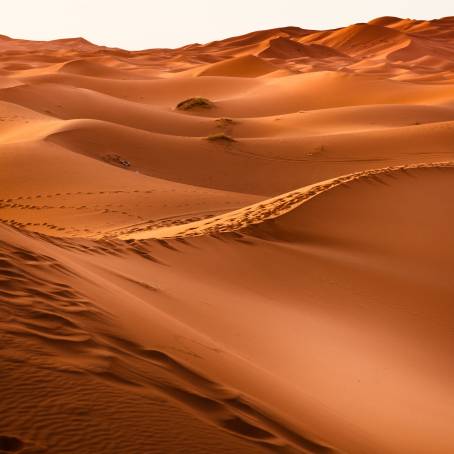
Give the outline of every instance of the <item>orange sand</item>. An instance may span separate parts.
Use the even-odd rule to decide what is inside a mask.
[[[452,349],[454,342],[454,235],[454,17],[424,22],[388,17],[335,30],[310,31],[292,27],[262,31],[209,44],[133,52],[96,46],[81,38],[39,42],[0,37],[0,412],[0,452],[43,453],[250,453],[449,454],[454,452],[454,411]],[[176,107],[183,99],[205,97],[214,104],[185,110]]]

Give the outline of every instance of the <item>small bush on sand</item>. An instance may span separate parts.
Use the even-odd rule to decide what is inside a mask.
[[[214,141],[235,142],[235,139],[234,139],[230,136],[224,133],[219,133],[217,134],[213,134],[207,137],[206,139],[210,141]]]
[[[130,167],[131,163],[125,159],[123,159],[120,155],[116,154],[108,154],[108,155],[101,156],[103,160],[111,164],[124,167]]]
[[[214,103],[207,99],[202,97],[193,97],[195,98],[190,98],[183,101],[177,104],[177,109],[182,110],[188,110],[196,108],[212,108],[214,107]]]
[[[233,119],[229,118],[219,118],[215,120],[218,125],[218,127],[226,127],[235,125],[236,123]]]

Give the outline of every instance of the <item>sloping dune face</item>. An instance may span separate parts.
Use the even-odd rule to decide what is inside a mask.
[[[454,18],[425,21],[385,17],[335,30],[315,31],[291,27],[261,31],[208,44],[133,52],[99,46],[80,38],[41,42],[0,37],[0,410],[0,452],[43,453],[247,453],[452,454],[454,413],[452,349],[454,342],[454,235]]]

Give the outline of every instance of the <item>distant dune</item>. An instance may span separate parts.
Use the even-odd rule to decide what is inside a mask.
[[[96,45],[82,38],[29,42],[0,35],[0,452],[31,454],[247,453],[450,454],[454,452],[454,412],[452,350],[454,343],[454,234],[454,16],[430,21],[384,17],[334,30],[316,31],[291,27],[259,31],[211,43],[133,52]]]

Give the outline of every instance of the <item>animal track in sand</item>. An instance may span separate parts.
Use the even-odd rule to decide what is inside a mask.
[[[26,227],[29,226],[37,226],[37,227],[41,226],[45,227],[49,229],[60,231],[65,231],[68,229],[67,228],[59,226],[45,222],[43,223],[22,222],[15,220],[17,219],[0,218],[0,222],[1,222],[12,227],[27,230]]]
[[[84,191],[61,193],[38,194],[36,195],[26,195],[14,197],[10,197],[6,199],[0,199],[0,203],[4,202],[8,203],[17,200],[30,200],[36,198],[53,198],[66,196],[85,195],[95,195],[118,194],[140,194],[138,193],[146,194],[150,194],[157,191],[154,188],[149,190],[132,190],[128,191],[124,190],[106,190],[94,192],[82,192]]]
[[[134,232],[141,232],[153,229],[157,229],[163,227],[182,225],[206,219],[210,219],[219,213],[219,210],[210,211],[206,211],[199,213],[192,213],[190,217],[186,217],[183,215],[172,216],[153,220],[148,220],[147,222],[138,224],[120,229],[115,229],[103,234],[103,238],[116,238],[124,234]]]

